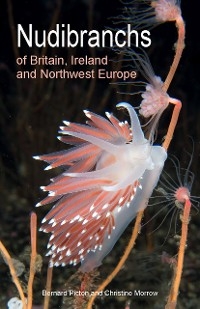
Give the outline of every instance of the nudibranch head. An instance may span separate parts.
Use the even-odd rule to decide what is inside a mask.
[[[50,164],[47,169],[63,166],[63,173],[52,180],[49,185],[42,187],[43,191],[48,191],[49,195],[36,206],[39,206],[54,202],[55,204],[43,220],[41,230],[52,234],[49,240],[48,248],[50,249],[48,253],[51,257],[51,266],[82,263],[81,270],[87,272],[100,265],[102,260],[112,248],[123,231],[139,210],[146,207],[148,199],[157,182],[166,157],[166,152],[162,147],[150,145],[149,141],[144,136],[136,112],[129,103],[120,103],[116,107],[127,109],[131,120],[131,125],[126,122],[121,122],[111,114],[106,113],[107,119],[88,111],[84,112],[88,120],[87,125],[65,122],[60,131],[64,136],[58,138],[63,142],[75,146],[67,150],[35,157],[37,159],[46,161]]]

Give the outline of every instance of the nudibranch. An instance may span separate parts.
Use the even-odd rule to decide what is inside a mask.
[[[62,174],[52,179],[49,185],[41,187],[43,191],[49,191],[48,196],[35,206],[40,206],[50,203],[55,204],[43,220],[41,230],[51,234],[48,245],[51,267],[70,264],[74,265],[81,263],[80,271],[88,272],[101,265],[102,260],[111,250],[127,226],[139,211],[147,207],[149,198],[157,183],[167,155],[163,147],[153,145],[145,138],[138,118],[134,109],[129,103],[118,103],[117,108],[125,108],[129,113],[131,125],[126,121],[121,123],[113,114],[106,113],[107,119],[103,117],[88,111],[83,111],[88,119],[86,124],[78,124],[65,121],[59,132],[65,136],[58,137],[62,142],[74,146],[67,150],[34,157],[49,163],[48,169],[59,167],[63,167]]]

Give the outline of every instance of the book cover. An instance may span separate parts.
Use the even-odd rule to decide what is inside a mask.
[[[188,188],[188,197],[193,199],[193,204],[182,279],[180,283],[178,304],[188,309],[198,306],[198,284],[199,268],[198,262],[199,174],[199,50],[198,30],[194,27],[196,10],[185,1],[161,0],[152,1],[46,0],[40,1],[8,0],[1,3],[0,18],[0,145],[1,153],[0,166],[1,206],[0,239],[12,258],[12,263],[21,287],[21,294],[9,272],[10,262],[1,246],[0,269],[0,308],[93,308],[89,301],[96,291],[97,296],[95,303],[96,308],[163,308],[170,294],[168,282],[173,285],[173,271],[177,262],[176,256],[183,227],[180,219],[183,208],[177,189],[182,185]],[[128,245],[137,213],[145,209],[144,215],[140,224],[141,230],[136,243],[124,265],[110,283],[100,290],[101,284],[115,268]],[[176,18],[169,16],[159,20],[165,3],[175,7],[175,11],[182,16],[186,26],[186,36]],[[52,287],[48,286],[47,272],[48,266],[53,266]],[[168,74],[173,66],[179,43],[181,52],[173,73]],[[98,253],[107,246],[106,252],[98,259]],[[175,107],[180,113],[176,119]],[[135,200],[133,211],[129,207]],[[35,243],[37,254],[33,256]],[[30,278],[34,273],[34,283]],[[35,270],[31,272],[32,262]],[[81,237],[85,233],[89,238]]]

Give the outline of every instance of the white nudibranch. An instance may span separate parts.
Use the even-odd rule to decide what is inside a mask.
[[[51,202],[56,202],[43,221],[42,230],[53,235],[50,239],[48,247],[50,248],[48,255],[51,255],[51,266],[81,263],[81,271],[88,272],[99,266],[104,258],[112,248],[122,233],[139,211],[147,207],[149,198],[159,179],[167,154],[163,147],[151,145],[149,141],[145,138],[138,118],[134,109],[129,103],[118,103],[117,108],[123,108],[128,111],[131,122],[131,126],[126,122],[121,122],[111,114],[106,113],[107,119],[85,110],[88,120],[86,125],[64,122],[65,126],[61,128],[61,133],[66,135],[58,139],[75,147],[68,150],[35,157],[50,163],[49,168],[54,168],[60,166],[64,166],[64,172],[52,180],[48,186],[43,187],[43,191],[49,191],[49,195],[36,206],[44,205]]]

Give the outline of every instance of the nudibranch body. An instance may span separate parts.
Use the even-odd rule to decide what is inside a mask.
[[[48,248],[50,249],[48,253],[51,257],[51,266],[64,266],[68,264],[76,265],[81,262],[81,271],[88,272],[99,266],[104,258],[109,252],[132,219],[136,216],[137,212],[145,208],[148,204],[148,200],[158,180],[167,156],[166,151],[160,146],[153,146],[144,136],[136,113],[132,106],[127,103],[120,103],[116,107],[128,109],[131,121],[131,126],[126,122],[121,122],[111,114],[106,113],[107,119],[85,110],[88,120],[86,125],[71,123],[64,121],[65,126],[61,127],[61,133],[66,136],[58,137],[62,142],[75,146],[68,150],[35,157],[37,159],[46,161],[50,164],[46,169],[63,166],[63,173],[52,180],[50,184],[41,188],[45,191],[49,191],[49,195],[36,206],[39,206],[54,202],[55,204],[43,220],[41,230],[52,234],[49,241]]]

